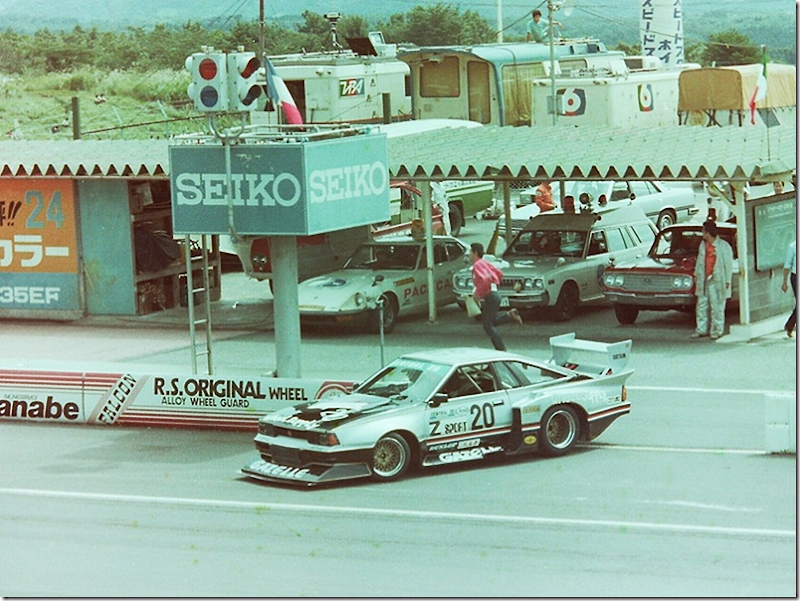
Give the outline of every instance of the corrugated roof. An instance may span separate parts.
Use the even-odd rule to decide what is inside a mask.
[[[783,125],[770,128],[749,126],[707,127],[681,126],[633,130],[613,130],[597,128],[492,127],[438,130],[389,139],[389,168],[391,176],[421,179],[489,179],[502,180],[525,179],[656,179],[665,180],[742,179],[759,178],[763,170],[779,162],[794,170],[797,159],[795,126]],[[81,141],[11,141],[0,143],[0,177],[165,178],[169,175],[168,140]]]

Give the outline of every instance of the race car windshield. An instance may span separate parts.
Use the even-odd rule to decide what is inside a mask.
[[[377,245],[373,244],[367,244],[358,248],[344,265],[344,269],[391,270],[412,270],[416,269],[420,252],[421,246],[386,244]]]
[[[503,256],[543,256],[566,257],[578,257],[582,256],[586,240],[586,231],[556,230],[533,230],[521,232]]]
[[[397,400],[421,401],[427,398],[436,389],[447,370],[446,366],[424,362],[407,360],[402,358],[395,361],[384,369],[373,379],[356,388],[355,392]]]

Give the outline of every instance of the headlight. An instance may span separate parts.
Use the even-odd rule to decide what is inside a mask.
[[[525,290],[531,290],[538,291],[544,289],[544,284],[543,279],[539,278],[524,278],[522,282],[523,288]]]
[[[470,287],[471,283],[471,276],[458,276],[458,275],[454,277],[454,284],[455,288],[460,289],[466,289]]]
[[[334,446],[340,444],[337,435],[331,432],[312,432],[314,431],[308,433],[308,441],[310,444],[314,444],[322,446]]]
[[[607,287],[622,287],[624,284],[624,276],[620,274],[608,274],[604,276],[604,281]]]
[[[688,276],[674,276],[672,282],[672,287],[679,289],[687,289],[691,288],[692,284],[692,278]]]

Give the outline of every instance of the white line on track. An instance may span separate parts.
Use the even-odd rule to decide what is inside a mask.
[[[729,454],[742,455],[766,455],[767,451],[752,449],[729,449],[695,448],[665,447],[611,444],[601,443],[578,443],[577,446],[585,448],[596,448],[635,451],[656,452],[691,453],[699,453],[721,455]]]
[[[652,386],[626,386],[627,390],[632,391],[649,391],[672,392],[702,393],[725,394],[755,394],[759,395],[770,394],[779,394],[796,395],[796,391],[780,390],[751,390],[729,389],[702,388],[688,387],[674,387]]]
[[[199,499],[126,495],[25,489],[0,489],[0,496],[21,496],[111,502],[122,502],[209,508],[262,511],[283,511],[289,513],[317,513],[389,517],[407,519],[451,521],[464,521],[472,523],[503,523],[511,525],[535,524],[540,525],[604,528],[617,530],[656,531],[675,533],[787,539],[796,539],[796,530],[702,526],[689,524],[663,524],[648,522],[639,522],[522,516],[513,516],[389,509],[326,506]]]

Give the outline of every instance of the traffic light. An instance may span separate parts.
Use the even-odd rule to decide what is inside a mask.
[[[245,111],[257,109],[255,101],[261,94],[264,81],[259,81],[261,62],[253,52],[237,52],[227,54],[228,91],[229,95],[229,109],[235,111]]]
[[[227,75],[227,63],[225,53],[209,50],[193,54],[186,59],[185,65],[192,77],[192,81],[187,89],[187,93],[197,109],[204,112],[220,112],[228,110]]]

